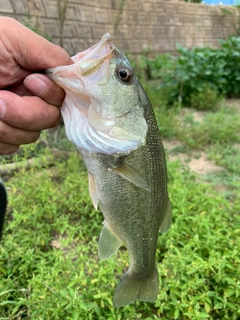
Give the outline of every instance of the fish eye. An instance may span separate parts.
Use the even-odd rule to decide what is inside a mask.
[[[121,67],[116,70],[116,75],[117,73],[118,78],[124,82],[129,82],[131,80],[132,76],[132,74],[130,70],[126,68]]]

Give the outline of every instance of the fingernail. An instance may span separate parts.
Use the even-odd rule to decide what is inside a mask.
[[[37,76],[33,76],[29,75],[24,81],[24,84],[30,91],[36,95],[40,95],[47,89],[47,85],[45,81],[44,80]]]
[[[6,106],[3,100],[1,98],[0,100],[0,117],[1,119],[4,115],[6,111]]]

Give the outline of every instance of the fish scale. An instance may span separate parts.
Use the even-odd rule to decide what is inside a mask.
[[[99,206],[110,228],[117,237],[127,246],[129,254],[131,274],[138,278],[139,283],[144,282],[147,275],[156,273],[155,259],[157,242],[159,230],[166,208],[168,200],[167,189],[167,182],[165,158],[163,149],[154,115],[151,108],[147,121],[149,125],[146,141],[146,145],[131,153],[122,159],[137,171],[142,173],[150,188],[150,192],[133,184],[115,173],[108,170],[112,165],[114,158],[107,155],[99,154],[92,154],[81,150],[82,157],[88,171],[92,173],[95,178],[96,186],[98,192]],[[115,294],[115,306],[123,306],[118,301],[118,291],[121,291],[120,287]],[[151,291],[155,296],[149,295],[149,301],[155,300],[158,289]],[[158,283],[156,275],[155,279],[151,285],[158,288]],[[127,299],[134,301],[140,296],[136,296]],[[151,107],[150,102],[145,106],[149,109]]]
[[[157,124],[151,104],[131,66],[125,55],[112,44],[110,34],[105,34],[100,42],[91,48],[73,57],[74,64],[70,66],[61,66],[46,70],[47,75],[67,92],[61,110],[68,138],[75,144],[80,152],[88,171],[89,179],[89,192],[95,208],[100,207],[104,217],[103,228],[101,232],[98,247],[99,257],[104,260],[109,258],[118,250],[121,245],[126,245],[128,250],[130,263],[128,271],[124,275],[115,292],[113,300],[114,307],[122,307],[137,300],[154,302],[157,298],[159,287],[157,267],[155,260],[159,230],[166,233],[171,223],[171,208],[167,188],[167,172],[164,152]]]

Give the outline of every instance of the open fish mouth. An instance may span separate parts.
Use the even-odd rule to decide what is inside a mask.
[[[111,42],[111,35],[108,33],[106,33],[99,42],[90,48],[82,52],[77,53],[76,55],[72,57],[74,64],[66,66],[62,66],[51,68],[45,70],[45,74],[56,83],[60,86],[66,91],[76,91],[79,95],[85,88],[85,84],[82,77],[87,78],[88,82],[94,80],[95,82],[99,80],[101,76],[100,71],[98,75],[95,74],[94,79],[89,77],[99,69],[103,69],[104,65],[103,64],[105,59],[111,60],[112,54],[115,47]]]
[[[55,68],[47,69],[46,74],[56,83],[66,91],[66,97],[62,106],[61,111],[64,121],[67,135],[69,140],[76,144],[78,148],[94,153],[98,152],[108,154],[127,154],[142,145],[144,145],[147,131],[147,124],[144,118],[142,107],[139,104],[139,99],[134,88],[133,92],[135,96],[128,92],[129,100],[127,104],[122,101],[127,92],[131,91],[130,84],[127,87],[116,78],[116,68],[119,66],[132,72],[129,62],[126,58],[112,43],[110,34],[106,33],[99,42],[90,48],[73,56],[72,59],[74,63],[69,66],[60,66]]]
[[[114,48],[114,46],[111,42],[111,37],[110,33],[106,33],[98,43],[86,50],[78,53],[74,56],[72,58],[73,61],[76,62],[81,59],[81,61],[84,61],[89,59],[94,60],[94,59],[99,60],[100,63],[107,57],[111,54]],[[86,71],[89,67],[89,72],[92,68],[92,66],[90,63],[87,67],[86,65]]]

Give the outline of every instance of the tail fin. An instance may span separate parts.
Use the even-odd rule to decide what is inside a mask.
[[[113,302],[113,307],[122,307],[135,302],[136,300],[152,302],[156,301],[159,289],[158,273],[156,268],[151,274],[147,275],[142,274],[142,275],[130,273],[129,271],[125,274],[118,286],[114,295]]]

